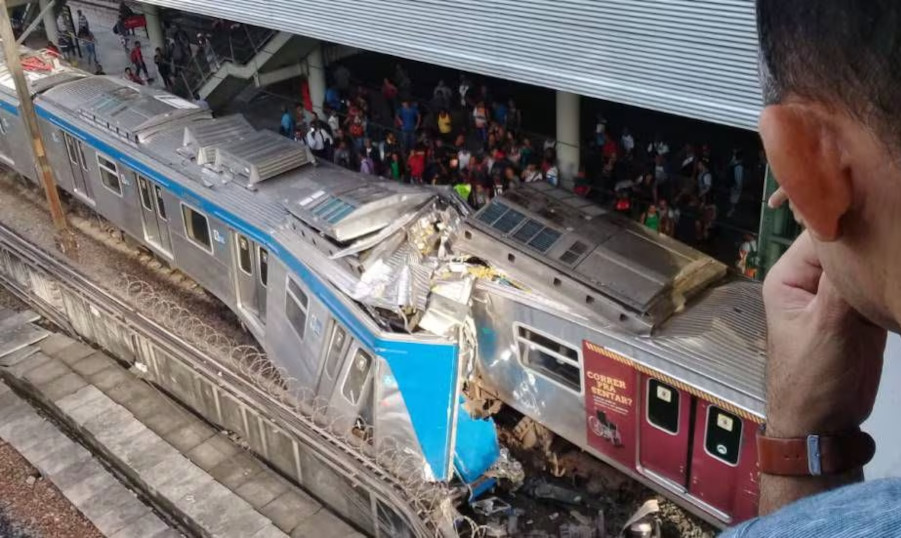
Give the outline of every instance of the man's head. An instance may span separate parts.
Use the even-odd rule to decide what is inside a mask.
[[[772,171],[791,202],[797,217],[804,221],[812,235],[825,272],[852,306],[881,326],[898,331],[901,318],[901,253],[897,217],[901,212],[901,3],[894,0],[757,0],[757,8],[761,53],[761,79],[766,107],[760,118],[760,131]]]
[[[134,46],[134,48],[139,49],[141,48],[141,45],[139,41],[135,41]]]

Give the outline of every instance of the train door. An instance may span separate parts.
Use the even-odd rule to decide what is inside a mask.
[[[171,257],[171,239],[168,224],[168,215],[161,189],[157,184],[140,175],[136,175],[142,211],[142,220],[145,239],[166,255]]]
[[[69,134],[64,132],[63,135],[65,141],[66,149],[72,172],[74,185],[74,192],[89,202],[93,204],[93,193],[90,180],[89,171],[85,155],[83,142]]]
[[[639,461],[644,470],[672,482],[683,488],[687,486],[688,455],[691,437],[690,431],[690,421],[692,402],[691,395],[656,379],[646,377],[644,385],[644,412],[640,428],[640,448]]]
[[[346,329],[336,322],[332,320],[324,356],[320,370],[319,377],[315,393],[327,399],[333,392],[336,385],[344,358],[350,345],[349,339]]]
[[[359,421],[368,424],[372,424],[372,396],[371,392],[372,380],[372,372],[375,367],[373,355],[354,342],[349,348],[343,365],[340,370],[337,384],[330,400],[330,406],[335,416],[342,418],[353,419],[355,425],[359,425]]]
[[[268,283],[268,252],[244,235],[233,231],[233,240],[235,248],[236,272],[236,292],[238,305],[241,310],[252,317],[261,324],[265,324],[266,292],[266,287]]]
[[[730,517],[733,522],[740,521],[756,515],[758,494],[758,478],[756,444],[756,424],[720,407],[699,399],[697,401],[689,487],[690,494]]]

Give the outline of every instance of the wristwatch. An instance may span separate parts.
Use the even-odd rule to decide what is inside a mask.
[[[765,433],[765,428],[762,424],[757,436],[758,459],[760,471],[765,474],[785,476],[815,476],[840,474],[863,466],[871,460],[875,453],[875,442],[869,434],[858,429],[837,434],[823,435],[809,435],[805,437],[789,438],[768,437]]]

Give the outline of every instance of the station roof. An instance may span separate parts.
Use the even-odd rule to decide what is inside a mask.
[[[259,0],[147,0],[150,4],[279,30],[357,48],[611,101],[755,131],[762,102],[758,83],[757,40],[754,0],[533,0],[463,0],[448,2],[402,0],[388,3],[371,0],[268,0],[262,4]]]

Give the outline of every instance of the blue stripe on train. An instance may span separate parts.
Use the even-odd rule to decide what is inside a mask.
[[[451,454],[449,450],[452,435],[454,400],[457,384],[457,346],[453,344],[434,344],[391,340],[372,334],[320,279],[292,255],[286,252],[266,233],[183,186],[92,135],[36,105],[36,114],[87,143],[140,174],[155,181],[183,200],[224,222],[236,230],[264,246],[286,263],[343,324],[348,327],[357,339],[388,361],[402,394],[424,455],[436,479],[448,480]]]
[[[18,116],[19,114],[17,107],[5,101],[0,100],[0,109],[10,113],[15,116]]]

